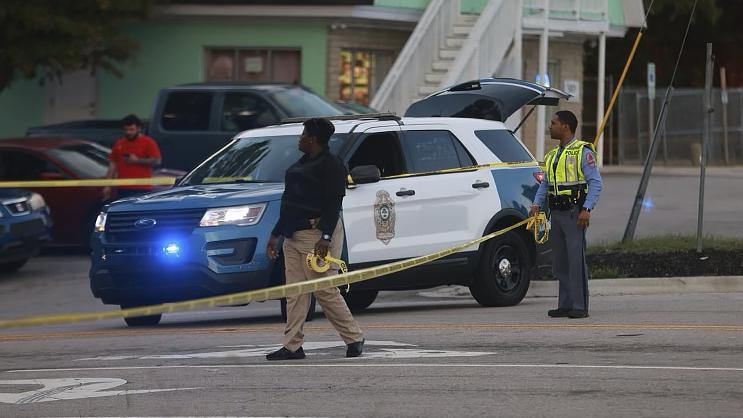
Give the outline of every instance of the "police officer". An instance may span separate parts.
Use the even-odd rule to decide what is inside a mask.
[[[283,249],[285,264],[285,275],[287,284],[314,279],[332,274],[330,269],[327,273],[318,273],[308,267],[306,260],[307,254],[313,251],[320,257],[325,257],[329,250],[333,256],[340,257],[344,234],[340,213],[346,186],[346,170],[343,162],[329,151],[328,143],[335,129],[331,122],[322,118],[313,118],[304,122],[304,129],[299,139],[298,147],[305,155],[287,169],[285,176],[285,190],[281,200],[280,216],[267,245],[267,254],[274,260],[278,259],[277,243],[280,236],[284,237]],[[359,326],[336,287],[313,292],[326,316],[347,345],[346,357],[359,357],[362,353],[364,340]],[[296,297],[287,297],[287,319],[282,348],[266,356],[267,360],[289,360],[306,358],[302,346],[304,337],[303,329],[310,303],[310,294],[304,294]]]
[[[586,249],[585,231],[589,224],[591,213],[597,202],[602,188],[602,182],[596,162],[595,152],[592,143],[578,140],[574,137],[578,122],[576,117],[571,111],[558,111],[552,119],[549,127],[551,138],[559,140],[561,144],[545,156],[546,176],[540,185],[530,211],[530,215],[536,214],[546,201],[548,202],[552,227],[549,240],[553,251],[553,270],[559,281],[559,291],[558,308],[548,311],[549,317],[588,318],[588,272],[585,255]]]

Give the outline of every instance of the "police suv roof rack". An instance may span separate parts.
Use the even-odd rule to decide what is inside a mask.
[[[401,117],[393,113],[386,112],[388,113],[370,113],[366,114],[344,115],[322,116],[322,118],[330,120],[356,120],[365,119],[388,120],[393,120],[399,122],[401,121]],[[311,117],[294,117],[292,118],[286,118],[281,120],[280,124],[300,123],[313,118]]]

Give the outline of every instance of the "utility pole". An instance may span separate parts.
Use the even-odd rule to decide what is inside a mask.
[[[700,167],[700,183],[698,208],[697,244],[696,249],[697,253],[701,253],[703,248],[703,228],[704,198],[707,160],[710,137],[711,122],[713,109],[712,104],[712,79],[713,65],[712,44],[707,42],[707,50],[705,80],[704,107],[705,114],[704,117],[704,127]]]
[[[730,165],[729,147],[728,126],[728,105],[729,99],[726,81],[726,71],[725,67],[721,67],[720,70],[721,92],[722,115],[723,133],[723,148],[725,164]]]
[[[544,16],[542,33],[540,37],[539,56],[538,83],[541,79],[541,84],[546,85],[548,84],[547,66],[549,37],[549,20],[550,0],[544,0]],[[546,115],[545,106],[537,106],[537,130],[535,139],[536,141],[536,156],[537,160],[543,160],[545,152],[545,129]]]

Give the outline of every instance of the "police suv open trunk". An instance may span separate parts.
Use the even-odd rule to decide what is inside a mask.
[[[405,116],[412,117],[454,117],[483,119],[503,122],[515,112],[527,105],[539,105],[556,106],[560,99],[568,99],[570,95],[559,90],[518,79],[500,78],[486,78],[475,80],[453,86],[432,94],[425,98],[412,104],[407,110]]]

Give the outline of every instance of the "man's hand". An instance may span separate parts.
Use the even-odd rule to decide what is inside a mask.
[[[330,244],[330,241],[322,239],[319,239],[315,245],[315,253],[318,257],[323,258],[327,255]]]
[[[590,212],[585,209],[581,209],[581,210],[578,215],[578,217],[577,224],[583,228],[587,228],[589,224],[590,218]]]
[[[109,186],[107,186],[103,188],[102,193],[103,200],[106,201],[110,200],[112,195],[112,188]]]
[[[540,209],[541,209],[539,205],[531,205],[530,208],[529,213],[529,217],[534,216],[539,213]]]
[[[277,260],[279,255],[277,247],[278,241],[278,237],[271,235],[268,242],[266,249],[266,254],[267,252],[268,257],[275,261],[276,260]]]
[[[125,161],[130,164],[138,164],[142,162],[142,160],[138,157],[135,155],[130,153],[125,155],[124,158]]]

